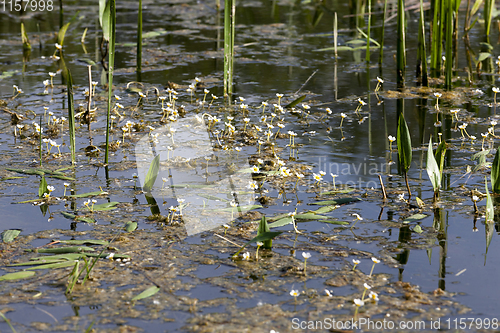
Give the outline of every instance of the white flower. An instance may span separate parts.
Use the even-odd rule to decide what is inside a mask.
[[[333,295],[332,292],[327,289],[325,289],[325,294],[330,297],[334,296]]]
[[[369,295],[367,296],[371,299],[376,302],[379,301],[378,294],[372,291],[370,291]]]
[[[360,307],[364,305],[364,301],[363,301],[360,299],[354,299],[354,302],[356,306]]]
[[[495,87],[493,87],[492,90],[494,93],[499,93],[500,91],[500,89]]]
[[[396,138],[394,136],[390,135],[389,134],[388,138],[390,142],[392,142],[396,141]]]
[[[377,76],[377,81],[381,83],[384,83],[384,80],[381,78]]]
[[[312,255],[308,252],[302,252],[302,255],[304,259],[309,259],[311,256]]]
[[[442,97],[442,94],[438,92],[436,92],[435,91],[434,96],[438,98]]]
[[[375,264],[380,263],[380,260],[374,257],[371,258],[372,260]]]
[[[472,197],[472,201],[475,202],[479,201],[479,200],[478,196],[474,195]]]
[[[258,247],[264,246],[263,245],[264,243],[259,241],[256,243]]]
[[[371,289],[371,285],[370,287],[367,283],[364,283],[364,288],[368,290]]]
[[[56,49],[61,50],[62,49],[62,45],[61,45],[57,43],[55,43],[55,45]]]
[[[53,192],[55,189],[55,187],[51,186],[47,186],[47,190],[50,192]]]
[[[363,220],[363,219],[359,214],[355,213],[351,214],[355,217],[356,217],[357,220]]]
[[[299,291],[297,290],[291,290],[290,293],[291,296],[296,297],[300,295]]]
[[[250,254],[249,252],[245,252],[243,255],[243,260],[249,260],[250,258]]]
[[[249,181],[249,186],[248,184],[247,188],[254,190],[258,189],[258,186],[256,181]]]
[[[358,102],[363,106],[367,104],[368,103],[364,102],[361,98],[358,98]]]
[[[358,265],[360,262],[360,260],[353,259],[353,261],[352,259],[353,264]]]

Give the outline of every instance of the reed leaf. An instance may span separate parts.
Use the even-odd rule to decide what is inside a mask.
[[[160,155],[157,155],[152,161],[150,165],[149,169],[146,175],[144,184],[143,189],[146,192],[151,192],[157,177],[158,176],[160,159]]]
[[[381,36],[380,47],[379,60],[379,64],[382,64],[383,60],[383,52],[385,33],[385,25],[387,9],[387,4],[388,0],[385,0],[384,2],[383,17],[382,27]]]
[[[235,22],[235,0],[225,0],[224,17],[224,96],[228,98],[229,102],[232,94],[233,74],[234,48],[234,42],[235,32],[234,28]]]
[[[37,273],[30,271],[19,271],[21,272],[8,273],[4,275],[0,276],[0,281],[10,281],[15,280],[28,278],[33,276]]]
[[[453,46],[453,9],[452,0],[447,0],[446,7],[446,36],[445,59],[445,89],[450,90],[452,89],[452,80],[453,52],[452,48]]]
[[[404,118],[403,114],[401,114],[398,121],[397,136],[397,142],[399,163],[403,169],[404,173],[406,173],[410,167],[412,158],[412,147],[410,133],[406,122]]]

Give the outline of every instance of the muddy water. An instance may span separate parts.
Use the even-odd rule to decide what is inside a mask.
[[[103,190],[109,193],[95,198],[97,203],[120,202],[116,210],[86,214],[83,198],[54,201],[47,207],[17,202],[38,199],[39,176],[15,173],[4,168],[35,168],[38,161],[36,137],[29,136],[33,129],[14,136],[9,114],[3,112],[0,133],[2,177],[24,177],[0,181],[0,230],[23,229],[19,237],[12,243],[2,245],[1,274],[20,270],[4,266],[38,256],[23,250],[43,246],[55,239],[109,239],[117,251],[131,255],[131,262],[100,260],[89,281],[65,295],[70,268],[37,271],[37,278],[2,284],[0,301],[3,312],[18,332],[43,331],[83,331],[93,323],[96,331],[241,331],[249,327],[254,331],[292,331],[292,319],[319,320],[330,318],[346,321],[354,316],[353,299],[362,296],[365,281],[379,294],[379,303],[368,303],[359,310],[362,318],[424,321],[429,332],[431,320],[467,317],[494,319],[496,312],[495,277],[498,273],[496,226],[474,215],[469,191],[476,189],[484,193],[484,176],[489,174],[487,168],[467,175],[467,166],[475,167],[470,155],[481,150],[481,133],[485,133],[497,110],[489,105],[493,102],[492,85],[499,83],[497,75],[474,76],[472,85],[467,81],[465,47],[460,42],[456,89],[439,100],[440,112],[435,111],[435,89],[423,90],[414,88],[415,36],[408,36],[408,92],[404,95],[395,94],[395,19],[387,23],[384,67],[376,66],[378,52],[374,50],[369,68],[364,61],[364,51],[341,52],[336,63],[332,52],[314,51],[332,45],[332,16],[327,11],[316,26],[311,23],[317,9],[308,3],[253,1],[238,6],[237,13],[234,99],[241,95],[249,106],[251,124],[260,124],[261,102],[277,103],[276,93],[284,93],[283,105],[305,94],[309,115],[285,114],[285,131],[297,132],[298,156],[290,160],[287,136],[277,139],[275,149],[290,169],[308,173],[294,191],[295,178],[289,180],[284,192],[280,177],[267,179],[254,214],[233,222],[225,237],[240,246],[256,235],[257,224],[248,223],[261,217],[318,209],[310,203],[344,197],[363,199],[323,214],[333,220],[355,224],[354,212],[364,218],[353,227],[314,220],[297,224],[302,233],[296,236],[290,224],[275,229],[284,232],[273,243],[273,251],[260,249],[261,259],[255,260],[255,245],[248,248],[253,260],[230,260],[237,247],[213,234],[224,235],[223,227],[188,237],[181,221],[168,219],[168,207],[178,204],[173,196],[156,196],[160,217],[132,177],[136,171],[134,144],[149,131],[140,125],[111,156],[108,176],[102,166],[103,154],[88,156],[83,149],[91,144],[98,147],[104,142],[105,98],[100,61],[98,7],[91,2],[65,3],[64,21],[79,11],[66,36],[63,53],[74,78],[76,105],[85,104],[84,92],[87,82],[86,58],[95,61],[91,74],[97,82],[97,111],[89,133],[84,123],[77,130],[78,167],[63,171],[71,179],[67,195]],[[238,107],[224,108],[220,97],[209,110],[200,108],[185,90],[198,76],[211,94],[222,96],[222,30],[214,3],[176,2],[166,3],[144,2],[144,32],[157,32],[144,40],[142,82],[163,92],[169,81],[177,85],[187,116],[206,112],[221,117],[233,115],[237,129],[245,126]],[[55,88],[45,95],[43,83],[59,66],[52,58],[59,17],[58,11],[30,15],[24,21],[33,47],[28,61],[23,62],[18,15],[1,13],[0,93],[10,109],[26,117],[21,123],[29,126],[43,116],[45,106],[58,117],[66,115],[67,96],[60,73],[54,79]],[[122,127],[128,120],[160,127],[161,103],[152,96],[133,112],[139,97],[126,91],[127,82],[135,81],[135,2],[118,4],[115,93],[122,97],[125,118],[117,120]],[[413,162],[409,173],[411,190],[427,204],[420,210],[397,199],[406,190],[403,178],[398,173],[396,142],[390,151],[388,135],[396,136],[397,97],[405,97],[404,112],[413,138]],[[437,208],[432,205],[432,187],[425,170],[426,145],[431,134],[436,142],[439,131],[450,145],[445,162],[444,188]],[[356,34],[347,6],[327,1],[324,6],[339,12],[340,44],[345,46]],[[69,167],[67,123],[64,130],[53,137],[61,146],[63,157],[45,157],[44,166],[53,170]],[[250,138],[235,159],[254,163],[259,157],[272,162],[271,151]],[[161,292],[135,303],[130,299],[155,283]],[[331,173],[336,174],[335,187],[351,186],[354,190],[347,194],[319,195],[333,188]],[[75,222],[62,216],[61,211],[93,217],[98,223]],[[47,178],[48,184],[57,187],[51,196],[63,197],[65,179]],[[479,26],[471,35],[472,48],[477,52],[483,39]],[[389,193],[389,201],[382,201],[377,175],[381,174]],[[466,121],[468,133],[478,139],[462,141],[458,126]],[[122,228],[125,221],[138,221],[138,230],[127,234]],[[311,174],[326,171],[321,188],[315,186]],[[373,39],[380,40],[380,17],[374,17]],[[386,81],[378,96],[373,93],[378,75]],[[405,225],[403,219],[420,212],[427,216]],[[500,54],[496,31],[491,38],[494,56]],[[25,91],[11,101],[13,83]],[[382,260],[369,278],[373,255]],[[302,252],[311,252],[305,276]],[[416,29],[415,13],[410,15],[409,32]],[[122,140],[121,129],[115,129],[112,140]],[[358,97],[367,103],[357,115]],[[84,49],[80,42],[85,27],[88,31]],[[457,123],[449,110],[460,108]],[[494,148],[497,141],[489,139],[483,147]],[[301,292],[296,301],[290,294],[291,289]],[[418,224],[424,231],[420,234],[411,231]],[[352,271],[352,259],[362,260]],[[477,203],[483,214],[486,200]],[[1,331],[10,331],[6,323],[1,322]],[[193,99],[204,99],[199,89]],[[482,89],[486,94],[479,96],[473,90]],[[192,171],[203,172],[203,163]],[[347,114],[341,128],[341,113]]]

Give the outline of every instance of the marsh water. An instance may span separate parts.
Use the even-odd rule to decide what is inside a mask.
[[[73,18],[62,46],[67,67],[72,71],[76,107],[86,108],[84,89],[88,86],[88,63],[92,61],[92,79],[97,81],[94,120],[89,127],[77,121],[77,164],[70,167],[68,128],[51,136],[60,146],[62,157],[44,153],[43,168],[62,171],[70,180],[47,177],[47,183],[55,188],[52,197],[61,197],[68,181],[67,195],[101,191],[108,193],[95,197],[96,203],[119,202],[115,210],[90,213],[84,206],[87,197],[53,201],[49,206],[18,202],[38,199],[40,177],[6,169],[32,169],[39,166],[39,145],[30,128],[33,121],[47,123],[47,112],[67,117],[66,85],[60,73],[55,76],[53,90],[42,83],[60,68],[53,56],[60,24],[59,10],[32,13],[0,12],[0,96],[5,108],[24,117],[14,124],[9,113],[0,110],[0,215],[0,230],[22,229],[15,241],[1,245],[0,272],[6,274],[23,269],[6,265],[26,261],[35,255],[24,250],[44,247],[53,240],[84,239],[111,240],[115,252],[130,255],[130,262],[98,260],[90,280],[65,294],[71,268],[39,270],[34,278],[0,284],[0,309],[18,332],[85,331],[91,324],[96,332],[133,331],[255,332],[292,331],[292,319],[309,320],[332,318],[345,321],[354,317],[353,299],[361,297],[365,281],[379,294],[380,301],[360,307],[360,318],[425,321],[425,331],[431,331],[430,321],[440,318],[442,330],[461,318],[498,318],[497,278],[500,273],[498,221],[485,223],[485,199],[478,202],[479,214],[475,214],[470,191],[485,192],[485,178],[490,179],[488,166],[476,169],[471,155],[490,148],[485,160],[491,163],[499,140],[490,136],[482,143],[482,136],[497,118],[492,87],[500,87],[497,67],[470,72],[468,57],[477,58],[486,41],[481,20],[470,33],[470,51],[459,37],[453,91],[442,90],[442,80],[433,80],[430,88],[419,88],[415,76],[418,12],[408,11],[406,90],[399,93],[396,84],[396,18],[386,21],[383,66],[378,65],[379,50],[372,50],[370,63],[365,62],[365,48],[348,51],[318,51],[333,45],[333,12],[338,12],[339,45],[359,45],[355,19],[347,2],[249,1],[237,3],[234,90],[230,107],[223,100],[223,9],[218,10],[212,1],[143,1],[143,63],[140,75],[135,71],[137,2],[117,2],[117,38],[114,89],[124,107],[111,140],[125,140],[111,154],[108,169],[103,166],[106,119],[106,80],[101,62],[101,34],[96,3],[89,1],[64,1],[64,23]],[[305,95],[298,115],[288,111],[283,115],[284,133],[296,131],[297,156],[290,158],[288,135],[276,136],[274,150],[290,169],[305,172],[305,180],[268,178],[256,195],[259,208],[223,227],[188,236],[180,219],[169,220],[169,207],[179,204],[174,196],[156,196],[154,203],[145,196],[133,174],[137,172],[135,150],[136,139],[149,133],[145,126],[162,127],[161,103],[151,89],[157,87],[161,96],[167,96],[166,87],[176,88],[183,111],[181,118],[208,113],[223,119],[233,115],[235,127],[241,130],[246,116],[252,125],[261,123],[262,101],[270,104],[264,112],[270,118],[273,102],[285,105]],[[273,250],[260,249],[260,260],[255,260],[255,242],[247,247],[252,260],[231,259],[231,255],[256,235],[259,218],[318,209],[320,200],[360,198],[322,214],[332,223],[323,222],[323,216],[298,223],[299,235],[290,224],[271,229],[284,232],[273,240]],[[413,195],[408,205],[404,178],[399,171],[396,141],[391,145],[387,136],[396,136],[398,112],[404,112],[411,134],[414,158],[408,174]],[[440,202],[433,204],[433,188],[425,169],[428,139],[448,141]],[[272,162],[271,148],[252,139],[226,142],[242,147],[231,155],[237,163],[254,165],[259,158]],[[383,5],[373,5],[372,39],[381,40]],[[138,104],[138,95],[125,89],[131,81],[141,81],[149,97]],[[490,61],[500,55],[499,31],[494,29],[488,41],[492,47]],[[33,49],[24,56],[19,23],[24,23]],[[152,285],[161,286],[157,294],[135,302],[130,299]],[[62,212],[95,218],[96,224],[68,219]],[[138,124],[130,135],[119,130],[129,120]],[[138,230],[128,233],[122,228],[126,221],[138,222]],[[197,77],[201,83],[193,95],[185,90]],[[383,201],[378,175],[382,176],[389,198]],[[319,186],[311,176],[320,171],[326,172]],[[477,140],[463,139],[460,124]],[[374,92],[378,77],[385,80],[378,94]],[[311,252],[305,275],[303,252]],[[372,256],[380,259],[371,276]],[[414,201],[417,196],[426,203],[420,210]],[[9,332],[8,323],[0,321],[0,331]],[[13,85],[24,91],[13,99]],[[424,214],[414,221],[402,221],[416,214]],[[358,97],[366,103],[357,113]],[[192,170],[203,172],[205,161]],[[248,112],[243,113],[240,104],[248,104]],[[352,259],[361,261],[353,271]],[[300,291],[296,300],[289,291]],[[390,17],[396,5],[389,5]],[[16,124],[27,125],[20,132]],[[438,102],[434,93],[443,93]],[[80,39],[87,28],[84,44]],[[258,139],[267,140],[262,131]],[[457,116],[449,111],[459,109]]]

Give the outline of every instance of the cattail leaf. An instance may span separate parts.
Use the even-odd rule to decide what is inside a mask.
[[[152,189],[156,180],[159,171],[160,155],[157,155],[152,161],[148,171],[146,175],[145,182],[143,188],[144,192],[150,192]]]
[[[437,193],[439,190],[441,186],[441,175],[439,167],[437,163],[433,152],[432,141],[432,137],[431,135],[429,142],[427,154],[427,163],[426,167],[427,173],[430,179],[435,193]]]
[[[398,156],[400,164],[404,172],[406,173],[410,167],[412,158],[412,147],[410,133],[406,122],[402,113],[399,117],[398,123],[397,134],[397,138]]]
[[[144,299],[152,296],[156,294],[160,289],[158,286],[152,286],[148,288],[141,293],[132,298],[132,302],[133,301]]]

